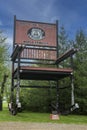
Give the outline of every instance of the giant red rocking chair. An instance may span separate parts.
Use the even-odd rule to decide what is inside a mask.
[[[21,106],[20,100],[19,93],[21,87],[27,87],[22,85],[21,84],[20,80],[38,80],[55,81],[57,84],[56,88],[57,90],[57,105],[55,108],[58,114],[59,109],[58,102],[58,81],[66,77],[73,77],[73,69],[71,68],[60,68],[58,67],[60,62],[61,62],[67,58],[72,56],[77,50],[75,49],[71,49],[66,52],[61,56],[59,56],[58,51],[58,22],[54,23],[48,23],[36,22],[20,20],[17,20],[15,15],[14,20],[14,35],[13,48],[13,52],[11,56],[12,64],[12,76],[11,95],[11,103],[9,109],[11,110],[12,114],[16,114],[16,110],[20,108]],[[16,104],[14,108],[14,99],[13,101],[14,95],[14,89],[17,88],[16,95]],[[37,86],[26,86],[29,87],[39,87]],[[41,63],[41,67],[39,66]]]

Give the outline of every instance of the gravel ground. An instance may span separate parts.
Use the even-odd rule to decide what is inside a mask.
[[[87,130],[87,125],[82,125],[68,124],[63,124],[49,123],[26,123],[22,122],[24,123],[20,122],[3,122],[5,123],[1,122],[0,123],[0,130]]]

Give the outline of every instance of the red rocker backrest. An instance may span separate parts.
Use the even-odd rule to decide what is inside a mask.
[[[15,16],[14,18],[14,40],[13,47],[15,47],[17,45],[22,44],[20,45],[25,45],[25,48],[22,53],[21,56],[22,59],[40,60],[44,60],[55,61],[53,60],[57,59],[58,47],[58,38],[57,40],[58,36],[57,29],[58,29],[57,22],[55,24],[47,23],[36,22],[20,20],[17,20]]]

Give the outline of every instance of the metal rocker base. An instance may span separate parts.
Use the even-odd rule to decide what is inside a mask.
[[[73,105],[69,107],[70,108],[66,110],[60,113],[63,115],[67,115],[71,113],[77,109],[79,109],[79,107],[78,103],[77,103],[73,104]]]
[[[20,102],[17,104],[13,104],[15,103],[11,102],[8,104],[8,108],[11,114],[15,116],[16,114],[17,116],[17,113],[22,111],[21,107],[21,103]]]

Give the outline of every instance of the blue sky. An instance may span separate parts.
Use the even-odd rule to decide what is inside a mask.
[[[70,37],[73,38],[77,30],[82,29],[87,33],[87,0],[0,0],[0,30],[3,30],[5,34],[8,38],[8,42],[11,44],[12,44],[13,36],[13,19],[15,14],[17,18],[17,19],[21,19],[34,21],[47,22],[55,22],[55,20],[59,20],[59,26],[64,25],[65,29]]]

